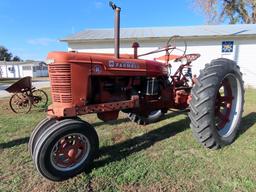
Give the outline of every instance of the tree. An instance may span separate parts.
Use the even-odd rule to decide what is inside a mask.
[[[13,54],[11,52],[10,53],[8,49],[2,46],[0,46],[0,61],[5,61],[3,60],[8,61],[23,61],[19,58],[21,57],[15,56],[13,58]]]
[[[231,24],[239,23],[254,24],[256,23],[256,0],[194,0],[194,3],[199,9],[203,11],[207,19],[208,23],[215,23],[224,22],[226,19]]]
[[[8,61],[10,61],[12,58],[12,53],[9,53],[8,49],[4,48],[6,47],[0,46],[0,61],[5,61],[3,60]]]
[[[19,58],[21,57],[15,56],[14,56],[12,60],[13,61],[23,61]]]

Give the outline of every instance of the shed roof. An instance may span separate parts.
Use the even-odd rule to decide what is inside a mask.
[[[155,38],[167,38],[172,36],[177,35],[185,37],[200,37],[223,36],[243,36],[256,35],[256,24],[238,24],[236,25],[211,25],[189,26],[163,27],[155,27],[133,28],[121,28],[121,39],[134,39]],[[114,32],[112,28],[108,28],[106,29],[88,29],[74,34],[66,37],[60,40],[65,42],[72,41],[79,41],[102,40],[110,40],[114,38]]]

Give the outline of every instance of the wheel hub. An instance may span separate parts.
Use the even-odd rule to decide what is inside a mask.
[[[218,131],[218,134],[223,137],[226,137],[232,133],[235,126],[238,118],[237,113],[240,110],[239,107],[241,103],[241,86],[234,75],[232,74],[227,74],[223,80],[221,85],[217,94],[215,105],[215,124]]]
[[[72,148],[68,150],[67,154],[70,159],[75,159],[77,155],[77,150],[74,148]]]
[[[68,135],[58,140],[53,149],[51,153],[51,161],[53,165],[56,169],[63,170],[68,170],[73,169],[78,166],[83,162],[83,160],[87,158],[89,152],[89,148],[90,148],[88,139],[84,136],[79,134],[71,134],[73,135]]]
[[[227,79],[224,79],[224,80],[219,91],[217,95],[216,104],[216,111],[215,109],[216,116],[218,120],[217,129],[220,130],[230,121],[230,118],[229,118],[232,106],[232,102],[234,98],[232,95],[232,92],[230,84]]]

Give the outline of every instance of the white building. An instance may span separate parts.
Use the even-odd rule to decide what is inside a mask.
[[[0,61],[0,78],[20,78],[28,76],[35,77],[43,77],[48,76],[48,69],[47,65],[43,62],[37,61],[30,61],[18,62],[10,61],[6,62],[4,61]]]
[[[169,38],[174,35],[180,35],[187,43],[187,53],[198,53],[202,55],[193,65],[193,73],[198,74],[200,69],[204,68],[204,64],[208,63],[213,59],[223,57],[235,60],[241,68],[244,75],[243,79],[244,79],[246,85],[256,87],[256,62],[254,56],[256,53],[256,24],[243,24],[239,25],[210,25],[198,26],[176,27],[162,27],[140,28],[125,28],[121,29],[121,53],[133,53],[133,49],[131,47],[133,42],[139,42],[140,46],[139,51],[139,55],[156,49],[165,46]],[[113,37],[113,29],[89,29],[67,37],[61,40],[68,43],[68,51],[106,53],[113,53],[114,42]],[[164,51],[163,53],[147,56],[146,59],[153,59],[165,54]],[[182,49],[184,44],[182,40],[177,40],[176,46]],[[175,52],[175,54],[183,54],[181,53]]]

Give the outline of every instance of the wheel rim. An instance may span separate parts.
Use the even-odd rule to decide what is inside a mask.
[[[154,110],[156,111],[151,111],[149,114],[149,116],[152,116],[157,114],[157,112],[158,114],[160,110]]]
[[[30,100],[27,96],[25,96],[22,94],[16,94],[11,98],[11,102],[10,102],[12,110],[16,113],[27,113],[30,109],[31,105]]]
[[[82,134],[78,133],[74,133],[65,136],[59,139],[55,144],[51,152],[50,159],[51,159],[51,163],[55,169],[62,171],[70,171],[77,168],[78,167],[86,160],[89,154],[91,146],[89,141],[87,137],[86,137]]]
[[[227,137],[232,134],[236,127],[240,119],[241,110],[242,98],[242,87],[241,83],[237,77],[233,74],[227,74],[224,78],[217,94],[215,109],[215,123],[218,133],[221,137]]]
[[[47,104],[47,97],[44,92],[40,90],[37,90],[33,92],[33,105],[37,107],[41,107],[44,108]]]

